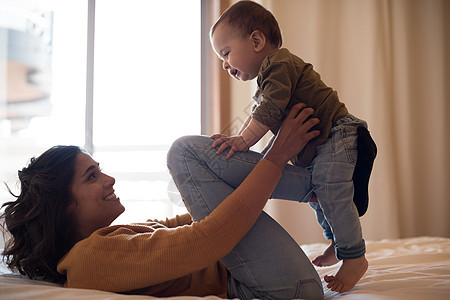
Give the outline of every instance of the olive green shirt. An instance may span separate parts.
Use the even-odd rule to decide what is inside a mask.
[[[313,70],[313,66],[309,63],[305,63],[302,59],[290,53],[288,49],[282,48],[265,58],[261,65],[257,81],[258,88],[253,98],[257,104],[253,107],[252,116],[255,120],[270,128],[273,133],[277,134],[282,122],[293,106],[299,103],[305,103],[308,107],[312,107],[315,112],[313,116],[319,118],[320,122],[314,129],[320,130],[320,135],[309,142],[302,152],[292,159],[293,163],[304,167],[309,165],[315,154],[316,147],[326,140],[333,124],[340,118],[348,114],[345,104],[340,102],[336,91],[325,85],[321,79],[319,74]]]

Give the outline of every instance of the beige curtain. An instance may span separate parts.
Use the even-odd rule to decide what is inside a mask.
[[[371,240],[428,235],[450,237],[450,159],[447,152],[450,147],[450,48],[450,1],[441,0],[266,0],[259,2],[271,10],[279,22],[286,47],[306,61],[311,62],[327,84],[335,89],[352,114],[366,120],[379,149],[370,184],[370,203],[368,213],[361,218],[365,240]],[[290,232],[299,243],[321,242],[323,238],[312,211],[308,205],[276,200],[272,200],[265,209]],[[244,119],[248,111],[255,82],[241,83],[234,81],[228,84],[232,93],[220,93],[216,101],[230,103],[228,124]],[[230,1],[221,1],[223,10],[224,3],[228,5]]]

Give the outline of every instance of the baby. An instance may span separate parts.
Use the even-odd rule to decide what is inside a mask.
[[[331,241],[329,247],[312,262],[318,266],[329,266],[342,260],[342,264],[335,276],[324,276],[330,290],[344,292],[352,289],[368,269],[368,263],[365,257],[365,243],[363,238],[359,217],[366,212],[368,201],[368,183],[374,159],[376,155],[376,147],[368,132],[366,122],[351,115],[334,90],[323,83],[318,73],[313,70],[313,66],[281,47],[282,41],[280,29],[274,16],[262,6],[252,1],[239,1],[227,9],[211,28],[210,39],[214,51],[223,62],[223,67],[235,79],[245,81],[257,78],[257,90],[253,98],[256,103],[237,135],[228,137],[220,134],[210,136],[217,139],[212,146],[219,147],[218,154],[228,148],[227,160],[237,151],[246,151],[263,137],[269,130],[276,134],[289,110],[296,104],[301,102],[314,109],[314,116],[320,120],[320,124],[315,128],[321,131],[320,135],[314,139],[296,156],[291,160],[293,164],[311,170],[313,191],[307,197],[312,197],[309,202],[315,211],[319,223],[324,230],[324,237]],[[271,146],[272,139],[263,151],[264,153]]]

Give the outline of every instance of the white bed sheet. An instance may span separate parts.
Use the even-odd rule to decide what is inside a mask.
[[[337,299],[348,300],[352,299],[365,300],[379,299],[430,300],[450,300],[450,238],[419,237],[417,238],[375,241],[366,241],[367,251],[366,256],[369,262],[369,268],[366,274],[352,290],[340,295],[327,289],[324,282],[325,299]],[[324,245],[314,244],[301,246],[311,259],[323,250]],[[321,278],[327,274],[335,274],[340,264],[331,267],[317,268]]]
[[[346,293],[340,294],[332,292],[326,288],[326,284],[324,282],[325,299],[352,300],[350,299],[367,300],[402,299],[415,300],[429,299],[438,300],[450,300],[450,238],[419,237],[417,238],[374,241],[367,241],[367,257],[369,261],[369,267],[368,271],[355,288]],[[128,295],[123,295],[99,291],[78,289],[69,289],[42,282],[31,280],[17,274],[11,273],[3,263],[0,267],[0,299],[52,299],[113,300],[154,299],[153,297]],[[327,245],[323,244],[302,245],[302,247],[311,259],[320,254]],[[330,267],[316,268],[321,278],[327,274],[334,274],[339,267],[339,264]],[[220,298],[213,296],[206,297],[173,297],[165,299],[216,300]]]

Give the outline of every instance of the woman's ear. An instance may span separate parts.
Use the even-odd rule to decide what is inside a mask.
[[[264,34],[259,30],[255,30],[251,33],[250,37],[252,41],[255,52],[259,52],[265,47],[266,43],[266,38]]]
[[[66,213],[69,215],[71,215],[75,209],[76,205],[76,201],[73,201],[66,209]]]

